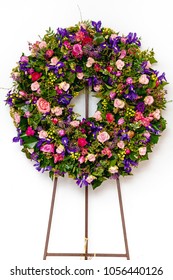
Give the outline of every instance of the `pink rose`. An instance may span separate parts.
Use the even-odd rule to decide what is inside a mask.
[[[58,131],[58,133],[60,136],[64,136],[65,135],[65,131],[62,129]]]
[[[129,76],[126,80],[127,85],[128,84],[132,84],[133,83],[133,79],[130,77]]]
[[[123,59],[126,55],[126,50],[121,50],[120,55],[120,57],[118,58]]]
[[[122,43],[126,43],[126,40],[128,40],[124,37],[122,37],[121,40]]]
[[[88,68],[92,66],[95,61],[92,57],[88,57],[86,65]]]
[[[57,65],[58,61],[59,61],[57,57],[53,57],[52,56],[50,65]]]
[[[111,91],[109,95],[111,100],[113,100],[116,95],[116,93]]]
[[[100,90],[101,86],[100,85],[96,85],[95,87],[94,85],[94,91],[98,92]]]
[[[43,41],[39,43],[39,47],[40,49],[45,48],[47,47],[47,43],[44,41]]]
[[[24,97],[27,97],[27,93],[23,91],[19,91],[19,94]]]
[[[159,120],[161,116],[161,113],[159,109],[156,109],[152,114],[152,115],[155,119]]]
[[[109,167],[108,171],[112,174],[118,173],[118,166],[114,165],[116,166],[113,166]]]
[[[123,61],[120,59],[118,59],[115,64],[116,64],[117,69],[122,70],[122,68],[123,68],[125,64],[124,61]]]
[[[28,63],[29,59],[27,56],[21,56],[20,58],[20,62],[27,63]]]
[[[20,116],[16,111],[14,114],[14,120],[16,124],[19,124],[20,122]]]
[[[138,111],[136,111],[135,114],[135,121],[138,121],[143,119],[144,117],[142,112]]]
[[[42,146],[41,145],[40,151],[50,153],[54,153],[54,144],[46,144]]]
[[[150,106],[154,101],[154,100],[153,96],[149,95],[145,97],[144,100],[145,105],[149,105]]]
[[[82,71],[81,73],[77,73],[77,78],[80,80],[82,80],[84,76],[84,73]]]
[[[122,72],[121,71],[117,71],[116,76],[119,77],[121,76]]]
[[[73,56],[74,56],[78,58],[82,57],[83,53],[82,46],[79,44],[75,44],[73,47],[72,52]]]
[[[96,177],[92,175],[89,175],[86,179],[86,181],[90,184],[95,178],[96,180]]]
[[[43,98],[39,98],[37,101],[37,105],[38,111],[40,111],[42,113],[46,113],[50,112],[50,103],[44,99]]]
[[[64,155],[58,154],[54,154],[54,163],[56,164],[58,162],[63,160],[64,159]]]
[[[88,161],[93,162],[96,160],[96,156],[93,154],[88,154],[86,158]]]
[[[147,138],[150,138],[151,135],[150,134],[147,130],[143,135]]]
[[[100,111],[96,111],[94,114],[94,116],[93,116],[96,120],[97,121],[101,121],[102,120],[101,113]]]
[[[64,108],[58,107],[58,106],[53,108],[52,107],[51,112],[57,116],[63,115],[62,114]]]
[[[149,79],[148,79],[146,74],[142,74],[139,79],[139,81],[140,83],[145,85],[149,83]]]
[[[150,121],[153,120],[149,117],[143,117],[141,120],[142,124],[146,127],[148,127],[150,125]]]
[[[125,144],[124,143],[122,140],[117,143],[118,148],[123,149],[124,149]]]
[[[68,84],[68,83],[64,81],[65,82],[61,82],[59,85],[59,88],[65,91],[66,91],[70,88],[70,84]]]
[[[54,52],[54,51],[50,49],[46,51],[46,56],[47,58],[51,58],[53,56]]]
[[[112,154],[111,150],[107,147],[105,147],[101,152],[103,155],[107,155],[109,159],[112,155]]]
[[[124,118],[120,118],[118,121],[118,125],[122,125],[124,122]]]
[[[99,134],[97,136],[98,141],[102,143],[103,143],[108,140],[110,139],[110,135],[105,131],[103,132],[99,132]]]
[[[24,115],[24,117],[29,118],[31,115],[32,114],[28,111],[26,111]]]
[[[114,107],[122,109],[125,105],[125,102],[123,100],[116,98],[114,101]]]
[[[79,157],[78,160],[80,164],[81,164],[85,162],[85,157],[83,155]]]
[[[40,87],[39,83],[36,81],[35,82],[31,84],[31,90],[33,91],[37,91]]]
[[[76,120],[72,121],[71,120],[70,125],[72,125],[74,127],[78,127],[80,122]]]
[[[39,137],[40,139],[44,139],[47,138],[48,135],[46,131],[44,130],[42,130],[38,132]]]
[[[147,151],[146,147],[140,147],[139,149],[139,153],[142,157],[143,156],[145,155]]]

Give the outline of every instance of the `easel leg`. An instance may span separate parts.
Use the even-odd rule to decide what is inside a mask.
[[[119,178],[116,179],[117,185],[118,194],[120,209],[121,218],[122,224],[123,232],[125,247],[127,260],[130,260],[129,250],[128,245],[127,236],[125,222],[124,213],[122,199],[121,190]]]
[[[85,260],[88,260],[88,186],[86,186],[85,189]]]
[[[43,260],[46,260],[48,248],[50,233],[52,221],[53,213],[55,198],[56,192],[57,182],[58,178],[56,177],[55,176],[54,181],[53,189],[52,198],[50,210],[48,225],[46,239],[44,253]]]

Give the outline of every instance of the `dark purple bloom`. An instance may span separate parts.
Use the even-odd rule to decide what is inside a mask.
[[[92,86],[92,78],[87,78],[89,79],[86,79],[88,83],[88,86]]]
[[[102,25],[101,21],[98,21],[97,23],[94,21],[91,22],[93,27],[95,28],[97,32],[100,32],[101,30],[101,23]]]
[[[117,81],[114,80],[113,82],[112,78],[109,77],[107,83],[107,84],[111,86]]]
[[[123,135],[119,138],[122,140],[129,140],[129,138],[128,134],[124,133],[126,134],[121,134]]]
[[[28,69],[28,63],[26,62],[23,63],[19,62],[20,67],[19,68],[21,71],[26,72]]]
[[[10,107],[13,106],[12,98],[11,97],[5,100],[6,104],[8,104]]]
[[[17,136],[13,138],[13,142],[15,143],[20,141],[20,136]]]
[[[57,31],[57,35],[59,35],[63,38],[64,37],[68,37],[69,33],[68,32],[65,28],[58,28]]]
[[[63,145],[66,146],[68,145],[69,141],[69,139],[65,136],[64,138],[63,136],[61,140]]]
[[[126,166],[128,165],[124,166],[124,170],[126,173],[130,173],[132,169],[129,164],[128,166]]]
[[[76,183],[78,184],[80,188],[84,186],[88,186],[88,182],[86,180],[86,176],[87,178],[86,174],[85,177],[84,175],[82,179],[77,179]]]
[[[162,80],[168,81],[167,80],[165,76],[165,73],[163,72],[158,78],[158,80],[162,82]]]
[[[128,94],[126,94],[123,96],[127,99],[131,100],[132,101],[136,100],[138,96],[134,89],[133,85],[131,85],[129,86],[129,90]]]
[[[135,44],[139,46],[141,46],[141,44],[138,37],[137,38],[137,34],[135,33],[130,32],[127,36],[126,38],[127,38],[126,42],[129,44]]]
[[[72,98],[72,95],[68,94],[61,94],[58,99],[58,103],[61,105],[67,105],[65,106],[69,105],[70,102]]]
[[[81,66],[76,66],[76,70],[74,70],[78,73],[84,72],[83,71]]]
[[[139,164],[137,162],[130,159],[124,159],[123,164],[124,162],[124,170],[126,173],[130,173],[132,169],[131,166],[136,166]]]
[[[145,105],[144,102],[139,102],[136,106],[136,110],[142,113],[143,113],[145,109]]]

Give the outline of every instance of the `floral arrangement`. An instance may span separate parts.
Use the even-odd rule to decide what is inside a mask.
[[[166,104],[164,87],[167,83],[164,73],[160,75],[157,70],[153,70],[151,65],[156,62],[153,50],[140,50],[141,42],[136,33],[129,33],[126,37],[108,28],[101,27],[101,22],[86,21],[69,28],[58,28],[56,32],[49,29],[43,38],[33,44],[29,43],[30,55],[22,54],[16,67],[12,70],[13,86],[7,95],[6,102],[10,107],[10,112],[17,130],[17,136],[13,138],[14,143],[19,141],[23,151],[29,159],[34,161],[36,169],[40,171],[49,171],[50,177],[68,175],[76,180],[79,187],[91,184],[93,188],[99,187],[104,180],[132,174],[132,168],[137,166],[140,161],[148,159],[148,153],[152,152],[153,145],[157,143],[161,133],[166,128],[166,122],[161,113]],[[85,87],[89,87],[91,93],[98,97],[97,109],[93,116],[80,120],[78,114],[74,112],[71,100],[76,96],[82,93]]]

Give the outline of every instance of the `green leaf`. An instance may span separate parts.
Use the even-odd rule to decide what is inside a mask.
[[[29,137],[26,135],[21,136],[21,138],[22,138],[24,142],[23,146],[24,144],[24,147],[29,148],[34,148],[38,141],[37,138],[33,137],[34,136],[29,136]]]
[[[96,33],[94,37],[94,41],[93,39],[94,43],[96,43],[98,45],[104,42],[105,41],[104,37],[99,33]]]
[[[104,180],[103,178],[99,178],[99,179],[96,180],[96,179],[92,182],[92,186],[94,190],[95,189],[101,185]]]
[[[156,144],[157,143],[159,139],[159,135],[156,135],[152,134],[150,138],[150,141],[154,144]]]

